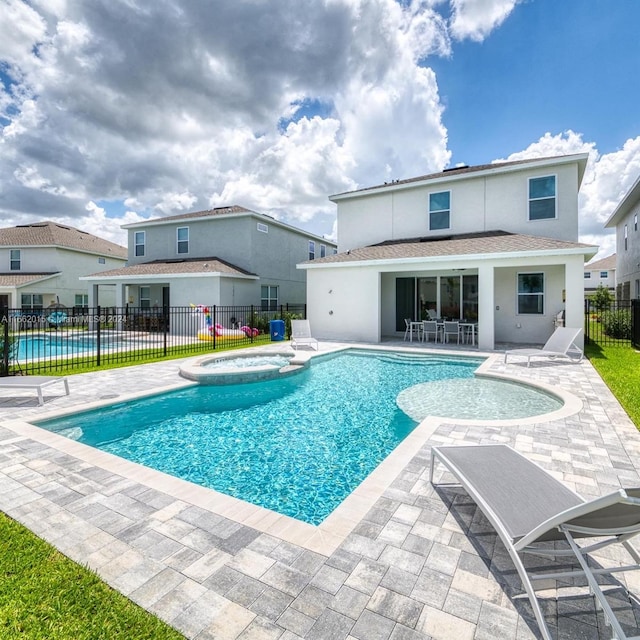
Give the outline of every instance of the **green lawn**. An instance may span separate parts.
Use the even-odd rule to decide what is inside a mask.
[[[0,512],[0,638],[7,640],[19,639],[26,640],[185,640],[182,635],[105,584],[91,571],[70,560],[18,523]]]
[[[638,429],[640,426],[640,395],[638,391],[640,387],[640,353],[629,346],[607,346],[595,344],[588,344],[585,349],[585,354],[626,411]]]

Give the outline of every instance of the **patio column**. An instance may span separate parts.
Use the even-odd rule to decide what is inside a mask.
[[[494,310],[495,306],[495,298],[494,269],[493,265],[483,265],[478,268],[478,346],[480,350],[493,350],[495,347],[495,314]]]
[[[565,326],[570,327],[584,327],[584,257],[581,255],[568,257],[565,266]],[[579,346],[582,346],[584,337],[581,333],[579,340]]]

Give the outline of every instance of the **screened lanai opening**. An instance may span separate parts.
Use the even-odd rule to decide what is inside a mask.
[[[415,321],[428,320],[433,313],[438,318],[478,322],[478,274],[456,274],[454,275],[437,275],[421,277],[402,277],[396,278],[396,331],[405,331],[405,318],[410,318]]]

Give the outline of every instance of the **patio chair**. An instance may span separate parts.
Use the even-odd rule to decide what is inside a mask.
[[[438,337],[440,333],[440,328],[437,321],[433,320],[425,320],[423,322],[422,337],[424,341],[429,341],[429,336],[433,335],[434,342],[438,342]]]
[[[442,337],[444,342],[448,342],[451,337],[455,336],[457,342],[460,343],[460,325],[459,321],[443,321],[443,333]]]
[[[586,578],[588,585],[612,630],[614,638],[631,640],[624,632],[595,577],[600,574],[610,574],[640,569],[640,555],[628,541],[640,532],[640,488],[622,489],[587,502],[543,469],[506,445],[433,446],[431,456],[430,482],[436,487],[433,478],[435,460],[442,463],[455,477],[485,515],[503,542],[516,568],[530,602],[543,639],[553,640],[532,582],[538,580],[558,580],[564,585],[569,578]],[[621,544],[632,558],[632,565],[593,568],[595,562],[589,554],[613,544]],[[541,573],[544,569],[539,562],[524,563],[522,556],[524,552],[543,557],[573,559],[574,569],[568,571],[564,561],[560,571]],[[576,539],[599,538],[595,543],[579,546]]]
[[[291,345],[295,350],[301,345],[315,345],[316,350],[319,350],[319,345],[318,340],[312,337],[311,333],[309,320],[291,320]]]
[[[565,357],[578,362],[583,358],[583,351],[574,343],[582,329],[578,328],[561,327],[557,327],[554,332],[541,349],[537,348],[522,348],[507,350],[505,352],[504,361],[506,364],[508,355],[515,356],[526,357],[528,368],[532,357],[543,357],[553,359],[561,357]]]

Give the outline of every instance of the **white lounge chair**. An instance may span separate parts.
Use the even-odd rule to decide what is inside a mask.
[[[596,576],[640,569],[640,556],[627,540],[640,533],[640,488],[622,489],[587,502],[540,467],[506,445],[438,446],[432,448],[430,478],[434,485],[434,464],[436,460],[449,470],[476,503],[499,535],[515,565],[532,607],[543,639],[552,640],[532,580],[558,580],[562,583],[574,577],[585,578],[617,640],[629,640],[597,581]],[[632,564],[606,568],[589,566],[590,553],[616,543],[621,544],[631,556]],[[540,563],[524,563],[521,554],[526,553],[546,557],[572,558],[580,566],[570,570],[563,564],[561,572],[541,573]],[[576,539],[599,538],[597,542],[584,546],[578,546]]]
[[[46,376],[9,376],[7,377],[0,377],[0,388],[17,389],[36,389],[38,396],[38,402],[40,406],[44,405],[43,388],[58,382],[63,382],[65,389],[65,394],[69,395],[68,379],[64,377]]]
[[[551,358],[566,357],[579,362],[583,356],[583,351],[577,345],[575,341],[582,330],[568,327],[557,327],[554,332],[542,348],[518,348],[505,351],[504,361],[506,364],[508,356],[518,356],[527,358],[527,366],[530,366],[531,357],[540,357]]]
[[[318,340],[312,337],[311,333],[309,320],[291,320],[291,346],[295,349],[302,345],[308,345],[312,346],[315,345],[316,350],[319,350],[319,345]]]

